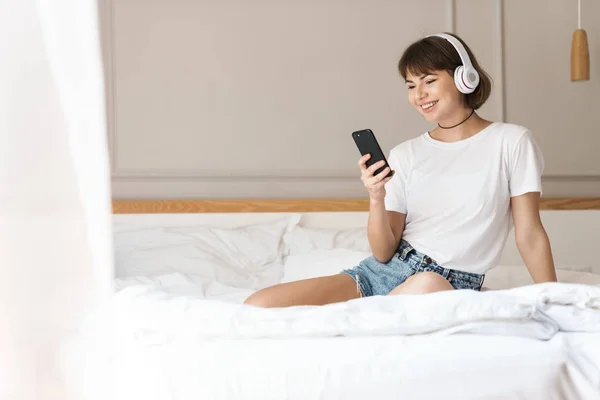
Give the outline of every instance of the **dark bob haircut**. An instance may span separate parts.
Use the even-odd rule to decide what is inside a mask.
[[[401,75],[405,80],[408,73],[419,76],[436,71],[447,70],[453,78],[455,68],[463,64],[458,53],[452,44],[446,40],[440,37],[433,36],[421,39],[411,44],[404,52],[398,64],[398,68]],[[472,64],[479,74],[480,78],[479,84],[473,93],[465,94],[467,106],[475,110],[479,109],[489,98],[491,91],[491,78],[479,65],[476,59],[470,49],[463,40],[456,35],[447,33],[453,36],[462,43],[466,50]]]

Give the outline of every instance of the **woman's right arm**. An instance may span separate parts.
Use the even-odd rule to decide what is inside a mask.
[[[366,169],[365,163],[370,157],[370,155],[364,155],[359,161],[359,165],[361,169],[361,179],[369,192],[370,204],[368,223],[368,238],[371,249],[374,256],[379,262],[386,263],[392,258],[397,248],[403,233],[406,215],[395,211],[387,211],[385,207],[385,185],[392,177],[383,178],[389,173],[389,167],[387,167],[377,175],[373,176],[374,172],[384,164],[383,160]]]
[[[406,215],[393,211],[387,211],[382,201],[375,202],[371,201],[368,222],[368,238],[371,249],[374,256],[380,263],[387,263],[393,256],[399,244],[403,232]]]

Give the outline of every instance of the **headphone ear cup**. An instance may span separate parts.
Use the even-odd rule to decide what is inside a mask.
[[[472,90],[473,91],[476,89],[479,84],[480,78],[479,80],[479,75],[476,69],[471,67],[469,67],[465,68],[463,65],[463,70],[462,72],[464,80],[467,84]]]
[[[467,69],[462,65],[455,68],[454,78],[455,84],[459,91],[464,94],[469,94],[474,92],[479,83],[479,76],[476,70],[472,69]]]
[[[454,81],[457,88],[460,92],[464,94],[468,94],[472,92],[470,88],[466,87],[463,81],[463,75],[464,67],[461,65],[456,68],[454,72]]]

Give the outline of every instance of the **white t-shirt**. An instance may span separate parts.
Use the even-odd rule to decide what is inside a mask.
[[[529,192],[542,192],[541,177],[544,166],[543,156],[530,131],[525,127],[504,123],[493,123],[472,137],[456,142],[449,143],[436,140],[427,133],[398,145],[390,151],[388,162],[397,173],[386,185],[385,205],[387,210],[406,214],[405,228],[402,237],[418,251],[428,255],[443,267],[472,273],[483,274],[498,263],[508,235],[513,225],[509,198]]]

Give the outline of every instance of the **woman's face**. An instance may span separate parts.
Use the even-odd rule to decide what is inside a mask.
[[[440,71],[433,71],[423,75],[417,76],[407,73],[406,78],[406,86],[408,90],[408,98],[410,102],[427,121],[440,123],[440,121],[452,120],[456,115],[456,111],[462,111],[465,109],[464,100],[464,95],[458,91],[454,83],[453,77],[445,69]]]

